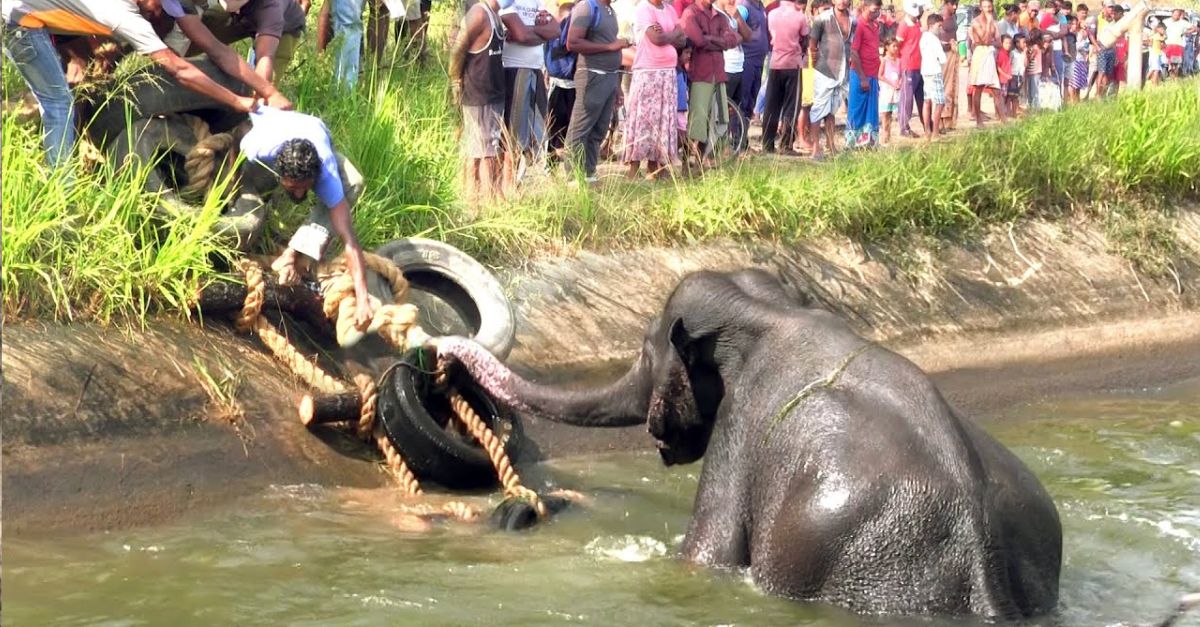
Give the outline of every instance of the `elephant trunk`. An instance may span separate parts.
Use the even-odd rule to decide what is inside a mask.
[[[641,361],[637,362],[623,377],[607,386],[577,389],[535,384],[520,377],[479,344],[471,340],[458,337],[438,338],[436,344],[439,360],[444,363],[447,358],[459,362],[474,381],[498,403],[515,412],[573,425],[591,427],[620,427],[645,423],[648,412],[649,386],[647,374],[642,372]]]

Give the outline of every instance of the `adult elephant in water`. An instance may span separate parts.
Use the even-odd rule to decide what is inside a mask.
[[[796,599],[827,601],[869,614],[961,614],[1013,618],[1045,613],[1056,606],[1061,559],[1061,527],[1056,508],[1038,480],[1018,458],[972,422],[955,413],[921,369],[899,355],[859,337],[840,318],[790,297],[776,279],[759,270],[729,274],[695,273],[682,280],[648,330],[639,360],[613,384],[588,390],[543,386],[523,380],[470,341],[450,337],[437,343],[439,358],[459,376],[468,376],[513,410],[575,425],[609,427],[647,423],[666,465],[691,463],[705,456],[694,511],[681,551],[691,561],[718,567],[748,568],[755,583],[768,592]]]

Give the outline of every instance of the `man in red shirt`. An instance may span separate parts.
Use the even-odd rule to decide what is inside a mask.
[[[710,121],[715,106],[718,121],[728,125],[728,107],[724,87],[727,77],[724,68],[724,51],[740,44],[740,36],[732,31],[726,18],[712,8],[713,0],[695,0],[694,4],[685,9],[681,21],[682,29],[693,49],[691,62],[688,68],[689,88],[687,134],[698,159],[702,159],[717,138],[716,131]]]
[[[872,147],[878,143],[879,118],[879,90],[878,79],[881,62],[878,18],[881,10],[881,0],[866,0],[860,12],[858,21],[851,39],[850,54],[850,71],[846,138],[847,148]]]
[[[905,0],[905,15],[897,31],[897,39],[901,45],[901,68],[903,72],[900,97],[898,121],[901,129],[901,135],[907,137],[917,137],[921,135],[912,131],[909,123],[914,110],[913,105],[915,100],[916,111],[922,111],[924,104],[924,83],[921,73],[921,56],[919,44],[922,33],[920,22],[924,9],[923,0]]]

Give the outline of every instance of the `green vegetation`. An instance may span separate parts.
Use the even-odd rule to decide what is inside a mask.
[[[575,247],[598,249],[653,243],[691,242],[722,238],[795,240],[833,233],[877,241],[903,236],[958,237],[980,227],[1030,216],[1058,215],[1110,203],[1139,208],[1148,198],[1193,199],[1200,197],[1200,94],[1193,80],[1106,102],[1087,104],[933,146],[844,156],[827,165],[757,157],[695,179],[661,183],[612,181],[589,190],[569,187],[563,175],[539,176],[510,202],[476,211],[466,208],[458,197],[457,113],[450,105],[445,70],[437,56],[426,69],[398,63],[383,71],[366,66],[356,94],[339,92],[332,78],[332,53],[319,58],[308,45],[282,85],[301,110],[322,116],[333,132],[336,145],[363,171],[368,187],[355,212],[355,225],[368,249],[394,238],[418,235],[445,240],[491,263],[505,263],[533,253]],[[106,168],[77,174],[73,188],[45,171],[36,129],[5,119],[3,124],[4,310],[7,315],[81,319],[141,319],[156,308],[177,309],[206,274],[211,256],[227,254],[208,233],[223,199],[214,193],[199,216],[181,216],[164,225],[148,219],[156,198],[140,191],[144,173]],[[1109,222],[1117,251],[1137,250],[1138,242],[1153,241],[1137,266],[1155,272],[1170,244],[1169,221],[1146,227],[1147,210],[1136,210]],[[285,237],[306,211],[302,206],[277,202],[272,231]],[[21,84],[7,65],[3,73],[7,99]],[[437,14],[434,32],[446,32],[448,14]]]

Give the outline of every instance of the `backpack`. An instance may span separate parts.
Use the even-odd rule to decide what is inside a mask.
[[[564,19],[560,27],[560,36],[548,43],[545,50],[545,66],[550,77],[569,80],[574,78],[577,58],[577,54],[569,50],[567,46],[567,37],[572,18],[568,15],[567,19]],[[600,24],[600,9],[597,0],[586,0],[589,4],[590,16],[589,32]]]

